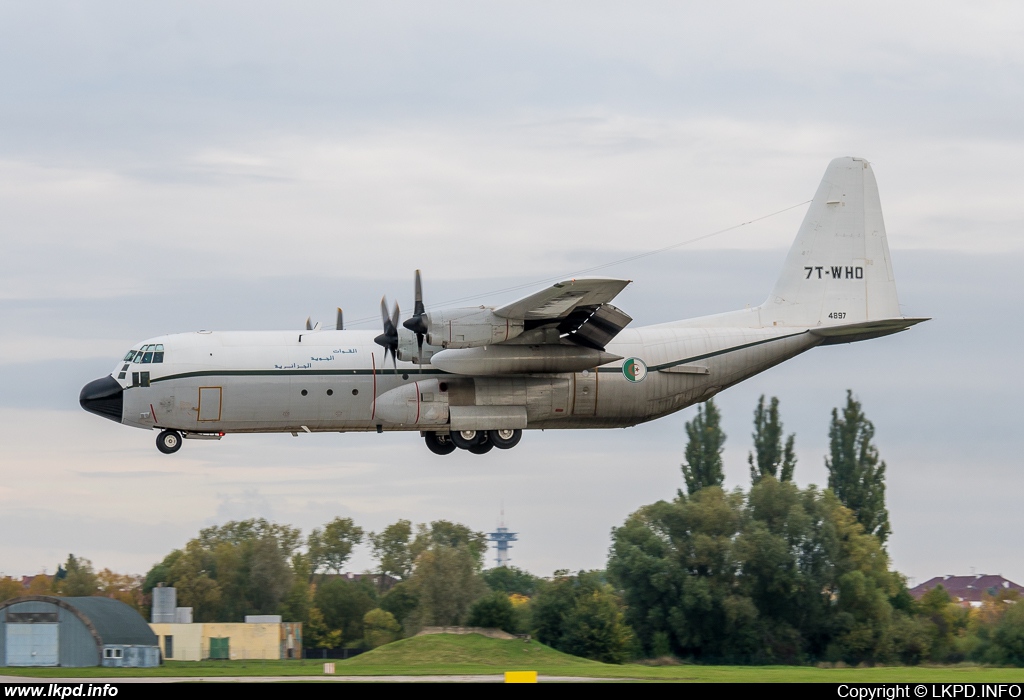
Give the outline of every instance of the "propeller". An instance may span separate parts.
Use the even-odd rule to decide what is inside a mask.
[[[389,318],[388,314],[386,296],[381,299],[381,312],[384,332],[376,337],[374,341],[385,349],[385,363],[389,351],[392,356],[395,373],[397,373],[397,353],[399,338],[397,325],[400,314],[399,306],[396,300],[393,312]]]
[[[343,316],[343,312],[341,308],[337,306],[336,330],[344,330]]]
[[[403,326],[416,334],[418,351],[417,361],[422,367],[423,361],[422,362],[423,347],[425,336],[428,331],[426,320],[425,307],[423,301],[421,277],[421,272],[418,268],[415,272],[415,294],[414,315],[403,323]]]

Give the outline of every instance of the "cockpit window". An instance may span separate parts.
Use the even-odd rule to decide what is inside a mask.
[[[130,358],[126,358],[126,361],[131,361],[137,364],[162,363],[164,355],[164,346],[161,344],[148,344],[137,350],[129,353]]]
[[[133,360],[136,354],[136,350],[129,350],[125,357],[123,361],[125,362],[129,362]]]

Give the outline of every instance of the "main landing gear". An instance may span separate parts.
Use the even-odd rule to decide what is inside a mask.
[[[159,433],[156,440],[157,449],[164,454],[172,454],[176,452],[181,448],[182,442],[182,438],[181,434],[174,430],[167,429]]]
[[[522,429],[503,429],[501,430],[479,431],[474,430],[454,431],[448,434],[433,432],[426,432],[424,436],[428,449],[435,454],[444,455],[451,454],[457,448],[469,451],[474,454],[484,454],[495,448],[502,449],[510,449],[518,444],[522,436]]]

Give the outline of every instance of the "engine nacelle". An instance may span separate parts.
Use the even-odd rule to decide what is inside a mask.
[[[375,416],[392,424],[416,426],[444,426],[450,418],[447,392],[441,391],[438,380],[433,379],[410,383],[391,390],[382,394],[376,398],[374,408]]]
[[[416,363],[421,365],[430,364],[432,356],[443,349],[437,346],[431,345],[425,341],[422,348],[422,357],[420,354],[420,349],[417,344],[416,334],[403,328],[399,328],[398,359],[404,361]]]
[[[426,314],[428,331],[427,340],[431,345],[447,348],[466,348],[490,345],[510,340],[521,334],[524,329],[524,321],[520,319],[509,319],[496,316],[490,307],[473,307],[469,308],[450,309]]]

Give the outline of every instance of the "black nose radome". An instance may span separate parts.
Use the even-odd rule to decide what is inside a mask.
[[[122,419],[123,405],[123,389],[117,381],[111,376],[107,376],[88,383],[82,390],[80,394],[80,405],[87,411],[110,419],[120,423]]]

